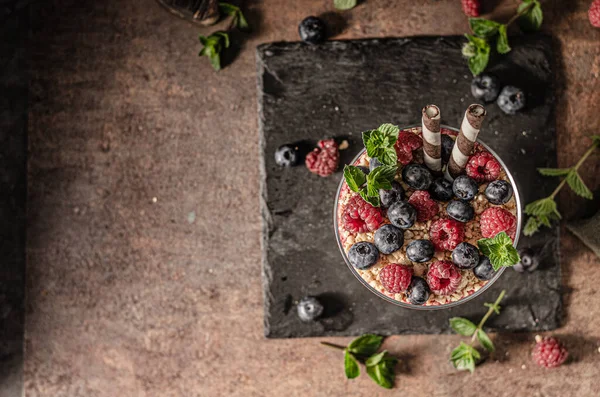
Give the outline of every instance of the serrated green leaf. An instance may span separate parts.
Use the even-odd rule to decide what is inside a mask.
[[[365,364],[367,367],[376,365],[380,363],[388,352],[385,350],[379,353],[378,353],[371,356],[366,360]]]
[[[531,236],[537,232],[538,232],[541,225],[541,223],[538,219],[538,218],[534,216],[530,216],[527,221],[523,230],[524,235],[527,236]]]
[[[477,37],[484,38],[491,38],[497,35],[499,28],[503,25],[494,21],[483,18],[469,18],[469,24],[472,31]]]
[[[505,25],[500,25],[498,32],[497,46],[496,48],[498,53],[503,54],[505,54],[511,51],[511,47],[509,45],[507,33],[507,26]]]
[[[361,169],[355,166],[350,165],[346,165],[343,171],[344,177],[347,184],[350,189],[355,192],[358,192],[367,181],[367,177]]]
[[[523,31],[535,31],[539,30],[543,22],[543,12],[540,4],[538,0],[532,0],[530,1],[525,1],[518,6],[517,12],[522,15],[518,19],[518,23],[520,27]],[[524,12],[525,8],[528,10]]]
[[[525,208],[525,213],[529,215],[540,216],[540,215],[547,216],[554,213],[560,220],[561,216],[559,212],[558,212],[556,203],[552,197],[545,197],[547,198],[540,199],[528,204]]]
[[[397,171],[397,166],[386,165],[382,165],[377,167],[367,175],[367,184],[377,190],[380,189],[385,189],[387,190],[392,188],[391,183],[394,179]]]
[[[473,75],[477,75],[484,71],[489,61],[490,48],[489,43],[483,39],[472,35],[465,35],[469,41],[470,45],[475,52],[476,53],[468,58],[468,65]]]
[[[449,320],[451,328],[456,332],[461,335],[466,336],[471,336],[476,332],[477,326],[469,320],[464,318],[458,317],[454,317]]]
[[[377,129],[386,136],[391,138],[389,141],[389,145],[393,145],[396,141],[398,137],[399,133],[399,127],[395,125],[388,123],[384,124],[383,124]]]
[[[477,338],[480,343],[484,348],[490,352],[493,352],[495,349],[494,345],[489,337],[483,330],[479,329],[477,332]]]
[[[354,8],[357,4],[357,0],[334,0],[334,7],[339,10],[348,10]]]
[[[383,337],[378,335],[370,334],[365,334],[353,340],[348,346],[348,350],[352,353],[363,356],[370,356],[376,353],[383,341]]]
[[[389,148],[382,149],[380,153],[377,157],[380,162],[385,165],[392,166],[397,165],[398,160],[397,159],[397,154],[394,148],[393,147],[389,147]]]
[[[509,236],[505,232],[501,232],[492,238],[486,238],[478,240],[478,247],[483,254],[488,257],[494,270],[498,270],[502,267],[512,266],[516,264],[520,261],[520,257]]]
[[[560,176],[567,175],[571,170],[571,168],[537,168],[538,172],[542,175],[547,176]]]
[[[379,195],[369,195],[367,189],[368,188],[363,188],[363,189],[359,191],[360,196],[367,202],[373,206],[375,207],[379,207],[380,205],[380,200]]]
[[[248,23],[241,10],[240,7],[227,3],[219,2],[219,10],[224,14],[233,17],[234,25],[238,27],[239,29],[244,30],[248,29],[249,27]]]
[[[572,170],[567,176],[566,181],[569,186],[573,192],[582,197],[590,200],[593,199],[593,194],[590,190],[585,184],[576,170]]]
[[[215,53],[214,55],[208,57],[212,66],[215,71],[219,71],[221,68],[220,57],[219,53]]]
[[[345,350],[344,364],[345,374],[348,379],[353,379],[359,376],[360,372],[359,366],[357,361],[355,357],[347,350]]]
[[[395,364],[395,362],[392,366],[391,361],[383,361],[376,365],[367,367],[367,373],[372,380],[377,384],[382,387],[389,389],[393,388],[394,378],[395,376],[393,371]]]
[[[371,133],[372,135],[373,130],[368,130],[370,131],[366,131],[362,132],[362,136],[363,142],[364,147],[367,148],[367,144],[370,139]]]
[[[461,342],[459,346],[452,351],[450,360],[454,367],[459,370],[467,370],[473,373],[475,368],[475,363],[480,357],[480,353],[476,349],[471,346]]]

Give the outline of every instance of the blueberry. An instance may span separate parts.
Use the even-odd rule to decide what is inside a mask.
[[[369,170],[372,171],[377,167],[382,165],[382,163],[376,158],[371,158],[369,162]]]
[[[465,175],[460,175],[454,180],[453,185],[453,191],[457,198],[468,201],[472,200],[476,196],[478,192],[478,185],[476,181],[469,177]]]
[[[379,257],[379,252],[377,248],[374,244],[367,242],[360,242],[353,244],[348,253],[348,258],[350,262],[355,268],[360,269],[365,269],[370,267],[374,265],[378,261]]]
[[[512,115],[516,114],[520,110],[525,107],[526,101],[526,97],[524,92],[519,88],[512,86],[505,86],[502,90],[497,100],[497,104],[500,108],[503,111],[507,114]]]
[[[443,134],[442,133],[441,138],[442,154],[441,152],[442,159],[444,163],[448,163],[449,160],[452,152],[455,141],[449,136],[447,134]]]
[[[474,210],[472,206],[467,202],[460,200],[452,200],[446,207],[447,214],[452,218],[460,222],[466,223],[474,218]]]
[[[327,28],[325,24],[322,20],[318,18],[313,16],[309,16],[302,21],[299,26],[298,31],[301,39],[305,42],[311,44],[317,44],[322,42],[326,39],[327,33]]]
[[[288,145],[282,145],[276,150],[275,155],[275,161],[279,166],[286,167],[290,167],[295,166],[298,162],[299,156],[296,149],[292,146]]]
[[[435,249],[431,241],[427,240],[414,240],[407,246],[406,251],[406,257],[413,262],[421,263],[426,262],[432,259],[435,252]]]
[[[540,260],[539,261],[539,256],[533,249],[529,248],[526,248],[519,250],[519,253],[521,260],[520,262],[513,266],[513,269],[518,272],[522,273],[526,271],[531,272],[535,271],[538,268]]]
[[[380,252],[387,255],[399,250],[402,246],[404,242],[404,231],[390,224],[386,224],[378,229],[375,233],[374,238],[375,244]]]
[[[322,315],[324,308],[320,301],[316,297],[308,296],[300,300],[297,306],[297,313],[299,318],[303,321],[307,322],[314,321]]]
[[[513,190],[511,185],[507,181],[501,180],[495,180],[488,185],[485,190],[485,195],[490,203],[497,205],[503,204],[509,201],[513,194]]]
[[[473,272],[476,277],[480,280],[490,280],[496,273],[491,264],[488,257],[483,255],[480,255],[479,263],[473,268]]]
[[[405,194],[403,187],[396,181],[392,181],[392,189],[388,190],[382,189],[379,190],[380,201],[383,208],[388,208],[392,204],[399,201],[403,201]]]
[[[426,281],[422,278],[417,276],[413,276],[410,284],[407,290],[407,298],[410,303],[416,305],[422,305],[428,301],[430,294],[430,289]]]
[[[452,182],[449,181],[442,177],[434,180],[430,186],[429,191],[432,197],[433,198],[439,201],[450,201],[453,197]]]
[[[479,100],[486,102],[493,102],[498,96],[500,90],[500,86],[497,77],[489,74],[484,74],[477,75],[472,81],[471,86],[471,90],[473,97]]]
[[[387,215],[390,221],[394,226],[405,229],[409,228],[414,225],[415,221],[416,221],[417,213],[414,207],[408,203],[403,201],[399,201],[392,204],[387,211]]]
[[[357,166],[357,168],[358,168],[366,175],[368,175],[370,173],[370,169],[364,166]]]
[[[478,250],[475,246],[471,244],[466,242],[462,242],[453,250],[452,255],[452,260],[455,265],[460,269],[471,269],[478,265],[480,259]]]
[[[424,166],[420,164],[410,164],[403,168],[402,173],[402,177],[405,183],[412,188],[418,190],[427,190],[432,183],[433,179],[431,172]]]

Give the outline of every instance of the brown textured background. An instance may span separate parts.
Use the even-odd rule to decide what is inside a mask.
[[[25,371],[26,396],[169,396],[390,395],[364,376],[351,382],[344,379],[341,354],[320,347],[317,340],[265,340],[262,335],[258,189],[258,137],[256,104],[255,45],[265,42],[297,39],[297,23],[305,16],[334,10],[329,0],[268,0],[247,2],[250,23],[255,27],[234,63],[216,75],[205,59],[197,59],[199,28],[170,16],[151,0],[98,2],[53,1],[37,10],[32,37],[31,104],[29,127],[29,210]],[[397,382],[399,390],[414,396],[479,395],[502,396],[594,396],[599,394],[600,336],[600,261],[568,232],[563,231],[561,244],[567,316],[565,326],[557,331],[566,341],[575,361],[552,372],[532,367],[528,355],[532,334],[497,335],[498,360],[483,364],[474,376],[452,371],[446,356],[460,338],[455,336],[405,336],[388,338],[384,346],[404,359]],[[600,30],[591,28],[586,16],[590,1],[545,1],[545,29],[558,37],[561,71],[559,78],[557,121],[560,166],[576,162],[587,143],[583,137],[600,129],[597,106],[600,102]],[[367,1],[344,15],[349,24],[339,38],[401,36],[421,34],[462,34],[468,27],[457,0],[425,1]],[[595,188],[600,180],[597,154],[583,168],[584,179]],[[575,215],[582,199],[563,193],[560,206],[565,215]],[[489,1],[498,16],[507,15],[518,1]]]

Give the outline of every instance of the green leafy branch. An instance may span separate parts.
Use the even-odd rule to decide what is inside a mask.
[[[508,236],[506,232],[501,232],[492,238],[485,238],[478,240],[477,244],[481,252],[488,257],[493,268],[496,271],[503,267],[512,266],[520,262],[520,257],[517,250],[513,245],[512,239]]]
[[[462,51],[463,55],[468,59],[468,65],[473,75],[477,75],[484,71],[488,64],[492,49],[492,45],[495,39],[495,50],[500,54],[505,54],[511,51],[508,39],[507,30],[510,25],[517,20],[522,30],[527,31],[534,31],[540,29],[543,19],[543,15],[540,2],[537,0],[522,0],[522,3],[518,6],[516,14],[505,24],[503,24],[483,18],[469,18],[469,25],[474,35],[465,34],[468,42],[464,44]]]
[[[500,314],[500,303],[507,291],[503,290],[494,303],[485,303],[484,306],[488,307],[488,310],[477,326],[469,320],[461,317],[454,317],[449,320],[451,328],[459,334],[465,336],[471,336],[470,343],[461,342],[459,346],[452,351],[450,356],[450,360],[454,367],[459,370],[467,370],[473,373],[475,369],[476,363],[480,360],[481,356],[480,352],[473,346],[476,339],[482,347],[489,352],[493,352],[495,348],[493,343],[489,337],[483,329],[485,323],[493,313]]]
[[[593,199],[593,195],[591,191],[585,184],[578,172],[578,170],[588,157],[593,153],[596,148],[600,147],[600,135],[592,135],[592,144],[575,165],[570,168],[538,168],[538,172],[545,176],[551,176],[564,177],[560,183],[550,195],[544,198],[529,203],[525,208],[525,212],[529,217],[524,228],[524,235],[530,236],[538,232],[541,226],[551,227],[552,222],[563,218],[557,208],[557,204],[555,198],[566,183],[575,194],[587,199]]]
[[[345,347],[327,342],[321,342],[322,345],[344,351],[344,364],[345,374],[348,379],[354,379],[360,375],[360,363],[365,365],[367,373],[372,380],[380,386],[389,389],[393,388],[395,375],[394,370],[398,360],[385,350],[377,353],[383,341],[383,337],[371,334],[365,334],[355,339]]]

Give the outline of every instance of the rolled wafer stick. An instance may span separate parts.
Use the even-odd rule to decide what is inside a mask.
[[[476,104],[472,104],[467,109],[458,135],[454,144],[445,174],[446,179],[452,180],[462,173],[471,154],[483,121],[486,115],[486,110],[482,105]]]
[[[423,147],[424,161],[426,166],[435,173],[441,173],[442,168],[441,153],[441,142],[440,125],[441,117],[439,108],[434,105],[428,105],[422,109],[422,125]]]

